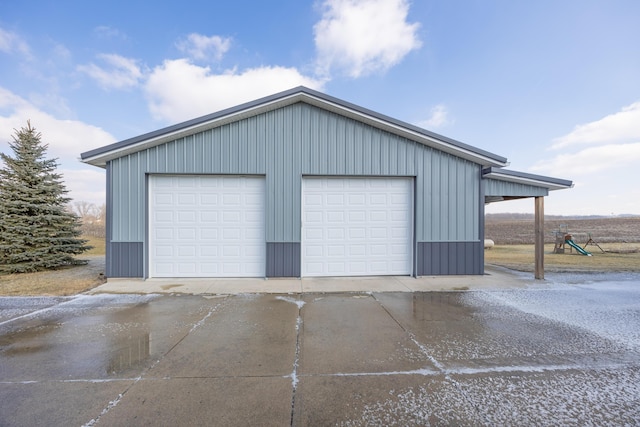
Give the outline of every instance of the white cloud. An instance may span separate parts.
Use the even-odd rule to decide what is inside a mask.
[[[97,56],[106,64],[106,67],[101,67],[92,63],[85,65],[81,65],[77,67],[78,70],[85,73],[98,82],[100,86],[106,89],[112,88],[117,89],[123,89],[136,86],[145,75],[136,60],[128,58],[115,54],[101,54]]]
[[[48,145],[46,158],[56,158],[65,177],[65,183],[70,192],[69,196],[77,200],[84,200],[94,203],[104,200],[104,173],[96,168],[79,162],[80,153],[86,151],[115,142],[115,138],[105,131],[99,128],[79,121],[58,119],[45,112],[41,111],[37,107],[6,89],[0,87],[0,152],[13,156],[12,152],[8,145],[15,133],[14,129],[18,130],[26,125],[27,119],[42,135],[42,141]]]
[[[104,39],[114,39],[127,40],[128,38],[126,34],[119,30],[119,29],[104,25],[94,28],[94,32],[99,38]]]
[[[54,59],[61,61],[67,61],[71,59],[72,57],[71,51],[65,46],[63,44],[57,43],[53,45],[51,52],[53,55]]]
[[[439,104],[431,109],[429,118],[425,120],[418,123],[418,126],[428,129],[440,128],[450,124],[453,122],[449,117],[449,112],[445,105]]]
[[[594,174],[613,169],[622,170],[632,165],[640,164],[640,142],[625,144],[608,144],[595,147],[591,147],[575,152],[571,152],[560,154],[549,160],[544,160],[537,163],[530,170],[537,173],[555,174],[560,173],[570,176],[581,176]]]
[[[199,60],[220,61],[225,53],[228,51],[231,45],[231,38],[225,38],[218,36],[206,36],[194,33],[188,35],[186,39],[181,40],[176,43],[176,47],[182,52],[190,56],[192,59]]]
[[[13,53],[18,53],[23,55],[28,58],[31,58],[31,51],[29,45],[20,37],[16,34],[12,32],[7,31],[0,28],[0,51],[10,54]]]
[[[578,126],[569,134],[553,140],[554,155],[549,158],[540,160],[529,169],[531,172],[573,180],[576,188],[551,194],[552,208],[548,213],[561,214],[598,214],[625,213],[640,214],[640,191],[635,178],[638,174],[637,167],[640,162],[640,102],[623,108],[620,111],[593,122]]]
[[[104,170],[93,166],[86,165],[80,169],[59,169],[58,171],[63,175],[63,179],[66,187],[69,192],[68,196],[77,201],[84,201],[99,206],[105,203],[106,199],[106,179]]]
[[[321,4],[322,18],[314,27],[318,73],[322,75],[330,75],[332,70],[337,70],[354,78],[378,72],[383,72],[400,62],[408,53],[422,46],[417,34],[419,24],[406,22],[410,3],[406,0],[326,0]]]
[[[555,139],[551,149],[558,149],[573,145],[597,144],[602,143],[609,143],[613,141],[622,142],[629,142],[635,140],[640,140],[640,101],[623,108],[620,111],[593,122],[576,126],[572,132],[562,137]]]
[[[297,69],[276,66],[252,68],[239,72],[233,70],[220,74],[213,74],[209,67],[202,67],[195,65],[184,59],[167,60],[151,72],[145,87],[149,102],[149,108],[156,119],[168,122],[178,122],[214,112],[297,86],[302,85],[315,89],[322,89],[323,81],[302,75]]]

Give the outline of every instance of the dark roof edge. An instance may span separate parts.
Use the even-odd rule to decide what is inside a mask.
[[[286,98],[299,94],[304,94],[358,113],[399,127],[426,137],[440,141],[462,150],[490,159],[497,164],[507,164],[507,159],[498,155],[461,142],[376,112],[368,109],[303,86],[299,86],[294,88],[206,115],[134,137],[81,153],[81,160],[83,161],[134,145],[138,143],[200,125],[218,119],[229,116]]]
[[[297,87],[286,91],[242,104],[189,120],[124,140],[88,151],[80,154],[82,160],[103,154],[147,140],[195,126],[248,109],[292,95],[298,92]]]
[[[483,178],[494,179],[505,181],[515,182],[532,185],[536,185],[537,184],[549,188],[549,190],[572,188],[574,184],[571,180],[567,180],[563,179],[533,174],[517,171],[494,167],[491,167],[483,169]]]
[[[322,99],[328,102],[334,103],[345,108],[353,110],[365,115],[371,116],[379,120],[388,122],[397,126],[402,127],[422,135],[445,142],[458,148],[475,153],[481,156],[490,158],[498,163],[507,164],[507,158],[498,155],[461,142],[456,140],[411,124],[354,104],[308,88],[301,86],[295,89],[304,92],[308,94]]]

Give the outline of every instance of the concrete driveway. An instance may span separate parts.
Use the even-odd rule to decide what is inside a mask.
[[[346,425],[640,425],[640,293],[638,276],[617,275],[597,280],[585,277],[572,284],[557,282],[531,288],[453,292],[418,292],[209,295],[84,295],[68,298],[0,298],[0,425],[5,426],[257,425]]]

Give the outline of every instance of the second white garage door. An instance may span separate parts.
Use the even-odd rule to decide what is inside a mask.
[[[187,176],[172,176],[156,175],[149,178],[149,217],[150,221],[149,238],[149,277],[265,277],[265,232],[264,205],[265,184],[263,178],[255,177]]]
[[[379,275],[408,275],[412,274],[413,208],[413,181],[409,178],[305,178],[303,182],[302,231],[302,276],[356,276]]]

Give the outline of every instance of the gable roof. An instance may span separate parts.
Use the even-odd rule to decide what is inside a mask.
[[[507,165],[507,159],[497,155],[432,132],[410,124],[375,112],[308,88],[302,86],[194,119],[82,153],[80,161],[100,167],[105,167],[108,161],[190,135],[300,102],[315,106],[355,120],[447,153],[463,158],[486,167],[502,167]]]

